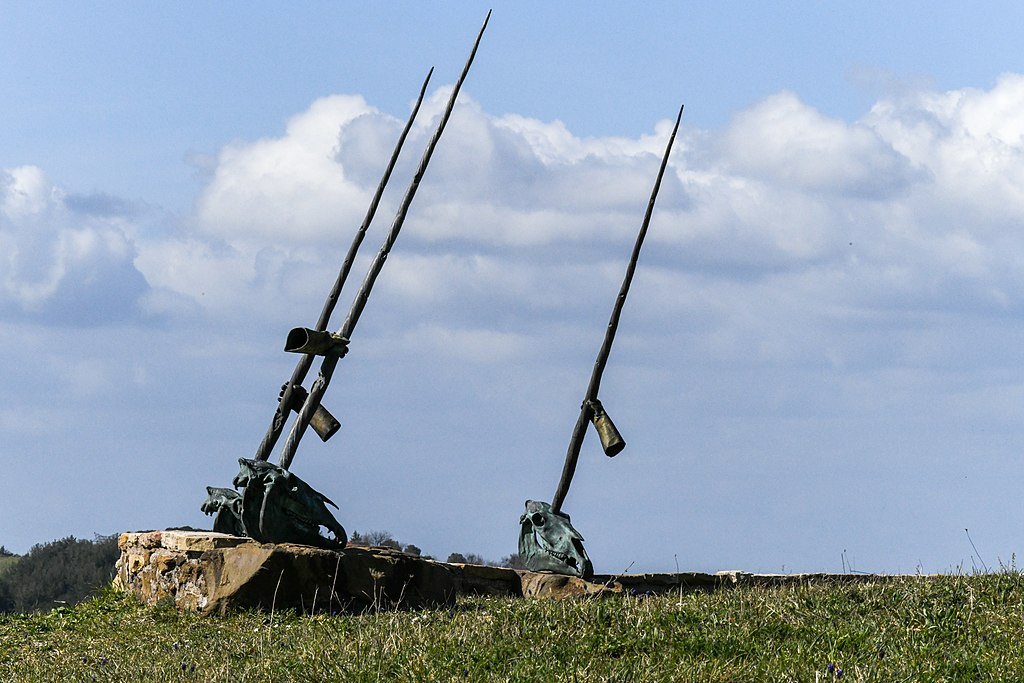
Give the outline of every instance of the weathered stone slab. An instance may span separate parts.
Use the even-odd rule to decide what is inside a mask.
[[[340,552],[290,544],[262,544],[252,540],[204,531],[167,531],[123,534],[118,538],[122,554],[118,563],[115,585],[136,595],[143,602],[151,604],[170,599],[180,610],[204,613],[221,612],[231,609],[299,609],[305,612],[362,611],[372,609],[418,608],[453,604],[460,588],[455,573],[442,563],[430,562],[387,549],[348,548]]]
[[[829,573],[759,574],[734,570],[719,572],[714,576],[718,577],[723,587],[734,586],[769,586],[802,585],[816,583],[841,584],[848,583],[873,583],[906,580],[916,580],[933,578],[937,575],[927,575],[915,574],[911,575],[893,574],[851,573]]]
[[[522,595],[526,597],[548,599],[572,599],[626,595],[654,595],[678,592],[709,591],[744,586],[769,586],[802,585],[813,583],[863,583],[920,578],[902,575],[805,573],[801,574],[757,574],[739,571],[723,571],[715,574],[697,573],[665,573],[609,575],[596,575],[588,581],[573,577],[549,573],[520,572]]]
[[[544,599],[575,599],[714,590],[753,585],[776,586],[826,582],[836,583],[889,581],[920,577],[862,574],[757,574],[742,572],[597,575],[588,581],[565,575],[468,564],[448,564],[409,555],[387,548],[348,547],[338,551],[291,544],[262,544],[251,539],[207,531],[170,530],[120,534],[119,541],[121,552],[115,584],[150,605],[167,600],[183,611],[218,614],[231,609],[298,609],[305,613],[451,606],[459,595],[500,595]]]
[[[717,575],[692,572],[688,573],[668,573],[628,574],[608,576],[596,575],[593,581],[615,587],[622,592],[635,595],[642,594],[657,594],[681,591],[708,590],[714,590],[722,585],[722,579]]]
[[[523,596],[521,575],[528,572],[522,572],[509,568],[458,563],[444,563],[455,574],[459,595],[487,595],[498,596],[502,595]]]
[[[522,591],[524,597],[544,599],[567,599],[601,597],[622,594],[622,587],[611,582],[605,583],[599,583],[595,581],[587,581],[577,577],[550,573],[525,571],[521,573]]]

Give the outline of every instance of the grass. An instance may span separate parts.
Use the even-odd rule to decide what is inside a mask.
[[[1019,681],[1024,671],[1024,576],[1015,570],[989,574],[922,577],[863,584],[811,584],[770,588],[746,587],[715,592],[563,602],[499,598],[466,598],[453,609],[348,616],[244,613],[219,618],[180,614],[171,606],[146,607],[113,590],[73,608],[60,608],[43,615],[0,615],[0,680],[159,681],[689,681]]]

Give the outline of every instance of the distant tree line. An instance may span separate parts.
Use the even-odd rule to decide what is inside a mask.
[[[25,612],[46,611],[63,604],[76,604],[101,589],[110,585],[114,576],[116,562],[120,554],[116,536],[96,536],[93,542],[70,537],[33,546],[26,555],[19,558],[0,546],[0,557],[9,558],[0,572],[0,612]]]
[[[349,539],[349,544],[354,546],[391,548],[408,554],[426,559],[436,559],[431,556],[422,555],[421,549],[415,545],[402,543],[396,540],[389,531],[380,530],[363,533],[356,531],[352,532]],[[517,569],[525,568],[518,554],[514,553],[496,562],[488,560],[477,554],[471,553],[464,554],[455,552],[448,555],[446,562],[506,567]]]

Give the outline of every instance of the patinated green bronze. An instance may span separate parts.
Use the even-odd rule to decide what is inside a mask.
[[[202,508],[204,513],[215,515],[214,531],[249,537],[266,543],[296,543],[331,549],[343,549],[348,539],[344,529],[326,506],[338,506],[308,485],[293,473],[269,462],[252,459],[239,459],[240,470],[233,482],[234,486],[243,488],[241,495],[232,489],[207,487],[208,497]]]
[[[582,537],[569,522],[569,517],[560,511],[575,471],[588,422],[593,422],[606,456],[613,457],[624,449],[625,442],[612,422],[598,397],[601,381],[618,326],[620,315],[632,281],[642,245],[648,229],[656,200],[678,129],[683,111],[681,107],[665,150],[642,224],[636,239],[623,281],[616,299],[603,341],[595,362],[589,384],[570,440],[562,473],[551,504],[528,500],[526,504],[526,512],[522,517],[519,544],[521,558],[529,569],[535,571],[549,571],[583,577],[591,563],[582,545]]]
[[[208,497],[200,508],[206,515],[214,515],[213,531],[236,536],[247,536],[242,518],[242,495],[233,489],[207,486]]]
[[[533,571],[550,571],[555,573],[573,575],[586,579],[593,575],[593,566],[583,546],[583,538],[572,525],[569,516],[565,513],[553,511],[548,503],[539,501],[526,500],[526,512],[520,517],[519,554],[526,562],[528,568]]]

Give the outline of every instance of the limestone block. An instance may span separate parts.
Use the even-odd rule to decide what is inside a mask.
[[[786,585],[816,582],[870,582],[899,579],[908,577],[855,574],[754,574],[746,572],[598,575],[587,581],[572,576],[467,564],[450,564],[428,560],[387,548],[350,547],[337,551],[292,544],[262,544],[251,539],[210,532],[182,529],[121,534],[115,586],[131,592],[148,605],[169,599],[178,609],[210,614],[238,608],[275,609],[298,609],[305,613],[451,606],[458,595],[504,595],[543,599],[583,599],[612,596],[659,594],[680,591],[729,589],[753,585]]]
[[[667,573],[627,574],[611,576],[596,576],[592,579],[598,583],[620,587],[624,592],[635,595],[658,594],[680,591],[712,590],[721,586],[723,582],[718,575],[692,572],[683,573]]]
[[[550,573],[530,572],[520,572],[523,597],[550,599],[572,599],[598,597],[605,597],[613,595],[621,595],[623,590],[621,585],[598,583],[587,581],[577,577]]]
[[[509,568],[459,563],[444,563],[456,576],[459,594],[503,596],[522,596],[522,583],[519,572]]]
[[[290,544],[262,544],[252,540],[210,532],[167,531],[123,534],[119,541],[123,553],[118,563],[116,585],[135,594],[141,601],[150,604],[169,599],[181,610],[209,613],[238,608],[274,609],[298,609],[306,612],[361,611],[371,609],[413,608],[454,604],[459,587],[455,574],[447,566],[387,549],[348,548],[340,552]]]

